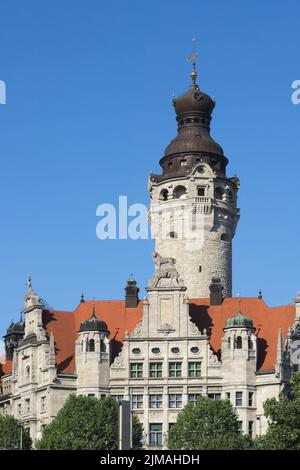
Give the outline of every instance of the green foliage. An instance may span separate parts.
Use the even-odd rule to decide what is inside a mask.
[[[142,444],[143,432],[143,427],[138,418],[136,415],[133,415],[132,422],[132,439],[133,449],[138,450],[136,449],[141,449],[143,448]]]
[[[44,430],[41,440],[36,443],[36,449],[81,450],[118,450],[118,427],[119,405],[115,398],[108,396],[103,400],[98,400],[93,397],[71,395],[67,400],[64,406],[50,424]],[[133,444],[134,448],[141,448],[141,442],[143,429],[137,417],[133,417]]]
[[[41,440],[36,443],[36,448],[41,449],[56,449],[60,450],[75,449],[81,450],[83,449],[90,450],[94,449],[99,450],[114,450],[118,448],[118,404],[115,399],[111,397],[107,397],[103,400],[98,400],[93,397],[71,395],[53,420],[44,430]]]
[[[0,415],[0,449],[9,449],[9,450],[21,448],[21,433],[22,435],[22,449],[27,450],[31,449],[32,441],[29,434],[17,420],[12,416],[8,415],[6,416]]]
[[[168,445],[169,449],[184,450],[216,450],[239,449],[245,449],[250,447],[250,439],[242,434],[239,427],[238,418],[236,413],[229,401],[219,400],[214,400],[204,397],[199,397],[195,405],[187,404],[183,410],[179,413],[176,424],[170,429]]]
[[[269,427],[266,434],[255,439],[255,449],[300,450],[300,373],[294,373],[290,381],[291,389],[289,397],[281,396],[278,402],[275,398],[269,399],[264,403],[264,412],[269,421]]]

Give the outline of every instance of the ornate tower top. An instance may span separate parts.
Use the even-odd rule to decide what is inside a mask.
[[[225,170],[228,160],[224,155],[222,147],[210,136],[210,128],[211,117],[215,104],[215,99],[204,93],[196,82],[197,78],[196,63],[197,54],[194,49],[191,55],[187,59],[192,65],[191,77],[192,81],[187,91],[179,96],[173,98],[173,104],[175,109],[178,126],[178,132],[176,136],[165,149],[164,156],[159,162],[163,169],[163,179],[171,177],[183,176],[189,173],[190,171],[201,158],[209,164],[221,176],[225,176]]]

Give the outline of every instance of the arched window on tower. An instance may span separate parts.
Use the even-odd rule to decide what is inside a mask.
[[[248,339],[248,349],[251,350],[253,349],[253,343],[250,337]]]
[[[168,191],[167,189],[163,189],[160,193],[159,198],[160,200],[167,201],[168,199]]]
[[[229,242],[229,235],[225,233],[224,232],[221,236],[221,241],[224,241]]]
[[[185,187],[181,185],[179,186],[177,186],[174,190],[173,195],[175,199],[182,199],[186,197],[187,192]]]
[[[231,338],[229,337],[227,341],[227,345],[228,349],[231,349]]]
[[[242,340],[241,336],[239,336],[236,338],[235,347],[236,345],[236,349],[242,349]]]
[[[100,346],[100,351],[104,353],[106,352],[106,346],[103,339],[102,341],[101,339]]]
[[[225,195],[225,190],[221,187],[220,186],[216,188],[214,192],[215,198],[219,200],[223,200]]]
[[[88,352],[94,352],[95,350],[95,343],[94,339],[90,339],[87,344],[88,348],[87,349]]]
[[[27,379],[31,378],[30,377],[30,366],[26,366],[25,371],[26,380]]]

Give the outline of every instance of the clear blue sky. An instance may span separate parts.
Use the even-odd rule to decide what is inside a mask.
[[[268,304],[275,305],[290,303],[300,288],[299,237],[300,107],[291,104],[291,82],[300,78],[299,61],[299,30],[300,4],[298,0],[276,1],[204,0],[190,1],[167,0],[103,2],[98,0],[0,1],[0,80],[5,80],[7,87],[7,105],[0,106],[1,210],[0,255],[1,297],[0,334],[4,333],[9,320],[18,318],[26,288],[26,276],[31,272],[34,289],[56,309],[75,309],[83,291],[87,298],[108,299],[122,298],[124,285],[131,272],[135,275],[142,290],[153,270],[151,255],[153,241],[99,241],[95,234],[97,205],[103,202],[116,203],[120,194],[128,195],[130,202],[148,203],[147,180],[149,172],[159,170],[158,162],[166,146],[176,133],[176,124],[171,101],[173,92],[179,94],[187,89],[189,68],[184,58],[191,52],[191,39],[194,34],[198,40],[199,62],[199,83],[202,89],[218,99],[213,118],[212,133],[230,159],[228,175],[237,173],[241,180],[239,202],[241,217],[234,242],[234,291],[244,296],[255,296],[261,287]]]

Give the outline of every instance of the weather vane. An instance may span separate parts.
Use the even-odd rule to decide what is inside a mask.
[[[196,51],[196,39],[194,36],[192,39],[193,48],[192,50],[192,54],[187,57],[186,60],[187,61],[192,63],[192,69],[191,76],[193,84],[197,83],[196,82],[197,75],[196,68],[196,62],[198,54]]]

